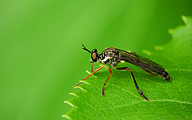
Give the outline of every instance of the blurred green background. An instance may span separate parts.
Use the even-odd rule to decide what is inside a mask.
[[[72,88],[80,79],[84,78],[87,74],[84,70],[90,70],[91,66],[89,62],[90,58],[90,54],[82,50],[82,43],[89,49],[97,48],[101,52],[105,47],[114,46],[126,50],[132,50],[139,53],[142,49],[153,50],[154,46],[165,44],[171,40],[171,36],[167,32],[169,28],[174,28],[179,25],[182,25],[181,15],[192,16],[192,1],[190,0],[139,0],[82,0],[28,0],[1,0],[0,3],[0,86],[0,120],[60,120],[67,119],[60,116],[69,111],[72,107],[63,102],[73,97],[68,94],[74,91]]]

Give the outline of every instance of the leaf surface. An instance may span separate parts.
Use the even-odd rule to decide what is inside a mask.
[[[78,88],[83,89],[79,91],[71,94],[77,96],[65,102],[73,106],[72,110],[62,116],[72,119],[144,119],[191,119],[192,117],[191,112],[192,114],[192,88],[191,90],[192,67],[192,19],[188,17],[182,17],[185,24],[169,31],[173,38],[171,42],[165,45],[160,47],[156,46],[155,50],[142,55],[164,66],[171,77],[171,81],[169,82],[160,77],[156,76],[150,76],[144,72],[139,68],[129,64],[124,64],[121,66],[129,66],[132,70],[138,84],[140,88],[151,101],[148,102],[140,96],[136,89],[130,73],[129,71],[121,71],[113,70],[113,74],[107,84],[105,88],[105,95],[103,98],[101,91],[104,83],[109,76],[109,72],[106,68],[102,68],[105,69],[94,74],[96,77],[91,77],[86,80],[86,83],[81,84]],[[146,51],[144,49],[144,54]]]

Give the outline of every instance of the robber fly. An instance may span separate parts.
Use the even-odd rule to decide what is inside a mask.
[[[83,45],[82,44],[84,50],[88,51],[91,55],[91,57],[92,61],[90,61],[92,64],[92,73],[85,78],[81,80],[85,80],[88,78],[96,72],[100,70],[107,64],[110,74],[108,78],[103,85],[102,90],[102,96],[105,96],[104,92],[104,88],[106,84],[112,75],[112,73],[111,66],[113,69],[120,70],[129,70],[133,79],[135,86],[137,90],[142,97],[148,101],[150,100],[143,94],[143,93],[139,88],[134,76],[132,70],[128,67],[117,68],[116,65],[119,63],[123,62],[127,62],[132,64],[141,68],[147,73],[151,75],[157,75],[163,78],[168,81],[170,81],[170,77],[168,73],[169,72],[166,72],[164,68],[156,63],[146,58],[139,56],[134,52],[129,52],[115,48],[116,47],[109,47],[103,50],[104,51],[100,54],[98,54],[97,49],[92,49],[94,50],[90,51]],[[93,63],[96,62],[104,64],[104,65],[100,67],[93,71]],[[82,83],[83,82],[79,82],[78,84],[73,87],[74,88]]]

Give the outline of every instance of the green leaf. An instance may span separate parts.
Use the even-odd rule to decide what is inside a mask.
[[[136,89],[130,73],[129,71],[121,71],[113,70],[113,74],[107,84],[105,88],[105,96],[103,97],[101,92],[103,84],[109,76],[109,72],[106,68],[96,73],[85,81],[87,83],[82,83],[78,88],[83,89],[79,91],[71,94],[77,96],[65,102],[73,106],[72,110],[62,116],[72,119],[175,119],[192,119],[192,88],[191,90],[192,82],[191,84],[192,73],[192,19],[188,17],[182,17],[186,25],[177,27],[178,28],[169,31],[173,38],[171,42],[163,46],[156,46],[154,51],[148,52],[150,51],[143,50],[143,56],[144,56],[164,66],[169,73],[171,77],[171,81],[169,82],[160,77],[156,76],[150,76],[144,72],[139,68],[129,64],[124,64],[121,66],[129,66],[132,70],[138,84],[140,88],[151,101],[147,102],[145,99],[140,96]]]

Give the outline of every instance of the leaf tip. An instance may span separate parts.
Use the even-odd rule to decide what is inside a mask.
[[[64,114],[64,115],[61,116],[64,117],[70,120],[72,119],[68,116]]]
[[[74,96],[79,97],[79,96],[74,93],[69,93],[69,94]]]
[[[174,32],[174,30],[173,29],[169,29],[168,32],[169,34],[173,34]]]
[[[85,71],[89,74],[91,74],[91,72],[87,70]]]
[[[76,88],[78,88],[84,91],[88,91],[83,88],[79,86],[76,86]]]
[[[144,49],[141,51],[145,54],[149,55],[150,57],[151,54],[152,53]]]
[[[188,25],[189,21],[188,17],[184,16],[181,16],[181,18],[186,25],[187,23]]]
[[[75,107],[72,103],[68,101],[65,101],[63,102],[73,107]]]
[[[155,46],[155,48],[154,46],[155,50],[160,50],[160,51],[164,50],[164,47],[160,46]]]
[[[86,84],[90,84],[84,80],[79,81]]]

